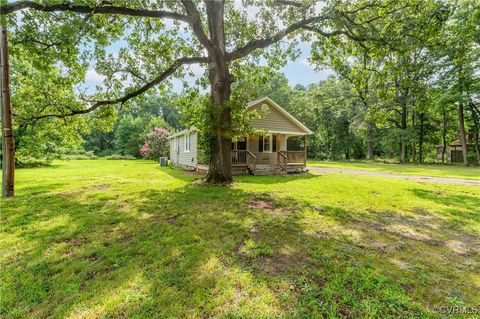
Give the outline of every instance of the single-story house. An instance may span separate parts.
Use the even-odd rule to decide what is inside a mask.
[[[275,102],[268,97],[263,97],[248,104],[246,108],[258,110],[262,117],[251,120],[250,125],[253,129],[263,132],[262,134],[245,136],[238,139],[232,143],[231,156],[232,174],[277,175],[306,171],[307,135],[313,132]],[[172,164],[188,169],[203,171],[208,171],[208,164],[203,160],[202,151],[198,149],[198,131],[194,128],[181,131],[170,136],[170,160]],[[300,151],[287,150],[287,140],[292,137],[304,137],[304,149]]]

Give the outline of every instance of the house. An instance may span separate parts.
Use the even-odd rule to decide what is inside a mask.
[[[247,109],[258,110],[262,117],[251,120],[250,125],[254,129],[266,133],[242,137],[232,143],[231,157],[232,169],[232,174],[277,175],[306,171],[307,135],[312,133],[308,128],[280,106],[267,96],[247,104]],[[202,157],[203,152],[198,149],[198,132],[194,127],[174,134],[170,136],[170,159],[172,164],[188,169],[200,171],[207,171],[209,166]],[[288,138],[299,137],[304,139],[304,150],[294,151],[287,148]]]

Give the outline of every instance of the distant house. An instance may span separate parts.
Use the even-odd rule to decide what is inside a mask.
[[[267,133],[263,134],[245,136],[232,143],[231,156],[232,174],[271,175],[279,175],[294,172],[301,172],[306,170],[306,155],[307,149],[306,136],[312,133],[308,128],[267,96],[247,104],[247,109],[257,109],[263,117],[251,120],[250,124],[252,128]],[[208,164],[203,160],[202,151],[198,149],[198,132],[194,127],[177,133],[170,136],[170,159],[173,164],[189,169],[204,171],[208,170]],[[287,140],[292,137],[299,137],[304,136],[304,149],[300,151],[287,150]]]
[[[446,146],[445,155],[445,161],[449,161],[453,163],[458,162],[463,162],[462,144],[460,139],[456,139],[448,145]],[[469,135],[467,137],[467,152],[474,151],[474,145],[471,141],[474,137]],[[441,160],[442,158],[443,145],[439,144],[441,145],[437,145],[437,160]]]

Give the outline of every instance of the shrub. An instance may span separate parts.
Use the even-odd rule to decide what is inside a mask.
[[[111,154],[113,155],[111,155],[106,157],[107,160],[136,160],[137,158],[131,155]]]
[[[152,132],[148,133],[147,137],[144,144],[140,150],[140,154],[145,158],[157,160],[162,156],[167,156],[169,148],[168,138],[170,134],[168,130],[161,128],[155,128]]]
[[[15,159],[15,167],[18,168],[31,168],[36,167],[47,166],[51,165],[52,161],[53,160],[45,159],[41,159],[30,156],[24,156],[20,155],[20,156],[17,155]]]
[[[95,159],[99,158],[97,156],[93,154],[93,151],[82,151],[80,152],[75,153],[71,154],[66,154],[61,157],[61,159],[68,160],[88,160]]]

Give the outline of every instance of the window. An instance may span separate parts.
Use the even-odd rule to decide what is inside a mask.
[[[271,144],[272,136],[271,134],[264,136],[263,141],[263,151],[266,152],[271,152],[271,148],[272,142]]]
[[[185,140],[184,145],[184,150],[185,152],[189,152],[190,150],[190,133],[186,133],[184,137]]]
[[[260,135],[259,138],[259,152],[266,152],[268,153],[272,152],[276,152],[276,135],[268,134],[266,135]]]
[[[174,144],[174,150],[177,154],[179,149],[178,144],[178,137],[174,137],[174,142],[173,140]]]

